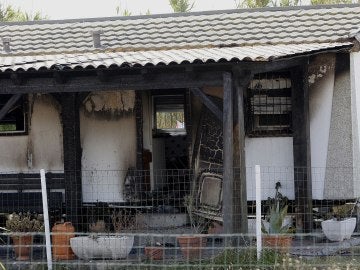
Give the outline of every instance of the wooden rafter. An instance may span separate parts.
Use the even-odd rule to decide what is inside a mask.
[[[223,119],[223,113],[221,109],[199,88],[190,88],[191,92],[196,96],[200,98],[202,102],[221,122]]]
[[[1,109],[0,112],[0,121],[4,118],[9,111],[20,98],[21,98],[22,94],[14,94]]]

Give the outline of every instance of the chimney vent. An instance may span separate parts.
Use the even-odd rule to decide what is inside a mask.
[[[91,32],[92,33],[93,41],[93,47],[96,48],[100,48],[102,47],[101,42],[101,34],[104,32],[100,30],[96,30]]]
[[[10,38],[5,38],[7,37],[3,38],[2,39],[3,47],[3,51],[7,53],[10,53],[11,50],[10,45]]]

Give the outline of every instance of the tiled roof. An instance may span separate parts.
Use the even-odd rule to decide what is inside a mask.
[[[7,71],[24,70],[22,71],[45,69],[53,69],[57,70],[68,69],[110,67],[133,67],[149,65],[169,65],[174,64],[197,63],[235,61],[266,61],[291,56],[295,56],[327,50],[331,48],[338,50],[349,47],[353,44],[349,42],[344,42],[340,43],[320,43],[301,45],[301,44],[247,46],[241,47],[208,48],[148,51],[124,52],[98,52],[50,55],[24,56],[10,56],[0,57],[0,71]]]
[[[69,65],[73,65],[69,59],[82,57],[87,60],[77,62],[89,64],[93,61],[98,66],[112,62],[117,65],[127,64],[136,65],[156,64],[161,62],[178,63],[185,61],[193,62],[199,59],[204,62],[220,59],[240,59],[257,60],[261,58],[265,60],[284,56],[277,53],[270,55],[266,53],[279,50],[279,46],[296,44],[298,48],[284,46],[284,52],[294,50],[298,53],[312,51],[315,44],[327,44],[328,48],[338,47],[340,42],[345,46],[350,40],[348,35],[360,28],[360,5],[344,5],[342,6],[328,6],[242,10],[232,10],[192,13],[129,17],[119,17],[19,23],[0,23],[0,38],[10,38],[10,53],[0,50],[0,56],[9,56],[1,60],[0,68],[3,70],[10,66],[19,67],[21,62],[26,62],[27,68],[32,61],[32,68],[39,65],[50,66],[44,58],[48,57],[48,63],[60,62]],[[92,31],[101,30],[101,49],[93,49]],[[210,48],[240,47],[243,49],[210,50]],[[115,56],[116,60],[111,60],[105,53],[116,52]],[[40,62],[33,62],[37,55],[41,58]],[[258,51],[264,50],[263,46],[267,47],[264,54]],[[21,58],[13,57],[21,55],[30,57]],[[189,49],[203,49],[197,51]]]

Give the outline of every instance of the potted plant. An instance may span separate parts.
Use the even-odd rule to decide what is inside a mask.
[[[122,211],[114,211],[111,217],[115,234],[109,231],[105,233],[92,233],[88,236],[79,236],[70,239],[70,244],[73,251],[77,257],[88,260],[93,259],[122,259],[127,257],[133,246],[134,240],[134,236],[126,234],[122,235],[118,233],[129,232],[135,228],[135,216],[130,215],[130,213]]]
[[[268,223],[262,221],[262,228],[263,236],[262,238],[264,246],[273,247],[280,250],[282,252],[287,252],[292,242],[292,235],[288,234],[292,232],[291,228],[292,224],[286,221],[288,206],[287,202],[288,202],[287,198],[280,193],[281,183],[277,182],[275,186],[275,190],[276,190],[274,198],[268,198],[269,208]]]
[[[146,247],[145,245],[144,251],[147,258],[151,260],[162,260],[164,256],[164,245],[159,242],[154,242],[156,243],[149,243]]]
[[[356,225],[356,217],[352,217],[355,208],[357,204],[358,200],[353,204],[346,204],[338,206],[334,206],[330,214],[331,218],[321,222],[322,229],[324,233],[328,240],[333,241],[339,242],[345,239],[350,239],[353,232],[354,232]]]
[[[87,209],[87,215],[88,219],[87,221],[89,225],[89,231],[93,233],[103,233],[107,231],[108,229],[108,225],[110,222],[111,216],[111,212],[109,207],[107,203],[101,202],[97,202],[96,204],[91,207]]]
[[[28,260],[30,256],[31,247],[33,240],[33,232],[37,232],[44,231],[44,226],[43,222],[40,218],[40,216],[36,214],[26,213],[13,213],[8,216],[6,223],[6,228],[11,234],[11,238],[13,242],[16,258],[18,260]]]
[[[202,251],[206,245],[206,237],[199,234],[206,233],[211,223],[209,219],[199,216],[194,213],[195,201],[194,197],[190,195],[186,195],[184,198],[184,204],[186,208],[189,217],[192,230],[194,234],[188,235],[182,235],[177,237],[182,253],[185,258],[189,260],[197,259],[201,258]]]

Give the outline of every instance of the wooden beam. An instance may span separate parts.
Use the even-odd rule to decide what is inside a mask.
[[[143,145],[143,108],[141,92],[137,91],[135,93],[135,107],[134,107],[136,123],[136,169],[139,170],[143,170],[143,150],[144,152]],[[144,183],[144,187],[146,187],[148,183]],[[144,189],[147,190],[149,189]]]
[[[21,98],[22,94],[16,94],[12,96],[11,97],[3,107],[1,108],[0,113],[0,121],[4,118],[9,111],[20,98]]]
[[[33,93],[78,92],[122,90],[130,90],[168,89],[213,86],[217,87],[222,86],[222,72],[231,71],[233,67],[237,67],[241,69],[249,69],[256,73],[260,73],[289,68],[301,65],[304,61],[305,57],[301,58],[264,62],[241,62],[236,64],[232,63],[219,63],[182,65],[179,67],[168,66],[164,67],[154,67],[123,69],[109,69],[97,71],[84,70],[48,71],[26,72],[13,73],[9,76],[4,73],[0,85],[0,94],[9,93],[13,94],[18,93]]]
[[[77,98],[78,98],[76,93],[67,93],[61,95],[61,100],[62,110],[63,140],[64,173],[65,183],[65,203],[67,219],[72,222],[76,229],[79,230],[84,229],[79,227],[81,224],[79,216],[81,216],[82,198],[81,162],[80,128],[79,108]]]
[[[187,66],[185,69],[185,71],[191,79],[196,80],[199,76],[199,74],[193,66]]]
[[[53,79],[56,84],[62,84],[66,83],[67,79],[66,74],[62,72],[56,71],[53,74]]]
[[[233,170],[233,100],[232,75],[228,72],[223,72],[223,89],[224,93],[223,102],[223,216],[224,222],[223,220],[224,233],[230,234],[234,232],[233,221],[234,214],[233,211],[233,179],[234,175]]]
[[[109,76],[104,69],[99,69],[96,71],[97,75],[97,76],[100,82],[108,82],[109,80]]]
[[[310,135],[309,104],[309,96],[307,76],[307,65],[292,70],[292,116],[293,138],[294,173],[295,196],[296,210],[297,214],[296,227],[298,232],[308,233],[312,231],[313,218],[312,211],[312,191],[311,168]]]
[[[10,77],[12,81],[14,84],[15,85],[22,85],[24,82],[24,76],[21,75],[17,73],[11,73]]]
[[[272,61],[262,62],[241,62],[233,66],[233,70],[238,69],[239,71],[246,70],[251,70],[251,72],[255,74],[258,73],[263,73],[276,71],[304,65],[307,61],[308,57],[300,57],[302,58],[289,59]]]
[[[36,93],[73,92],[111,91],[120,90],[137,90],[185,88],[211,86],[222,86],[222,81],[221,72],[217,71],[199,73],[199,78],[192,78],[185,73],[166,73],[156,74],[156,77],[152,80],[147,79],[142,75],[109,75],[108,81],[100,81],[96,74],[92,75],[72,77],[64,84],[57,83],[52,77],[52,75],[48,78],[38,78],[40,77],[27,78],[26,84],[20,85],[16,85],[9,79],[2,79],[0,83],[0,94],[14,93]]]
[[[154,73],[149,70],[150,69],[145,68],[143,70],[142,68],[140,72],[144,80],[150,82],[155,80],[157,75],[157,74]]]
[[[80,109],[80,107],[85,100],[88,96],[90,93],[91,92],[80,92],[82,93],[78,93],[77,102],[79,107]]]
[[[233,205],[234,218],[233,225],[235,233],[248,233],[248,215],[247,200],[246,177],[245,152],[245,119],[244,96],[248,86],[253,76],[252,72],[248,71],[242,71],[240,72],[234,72],[234,121],[233,125],[234,131],[234,158],[233,156],[234,168]]]
[[[223,113],[222,111],[200,88],[190,88],[191,92],[196,96],[200,98],[202,102],[221,122],[223,119]]]

